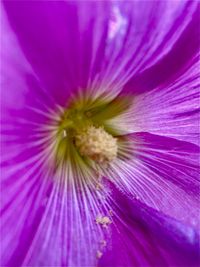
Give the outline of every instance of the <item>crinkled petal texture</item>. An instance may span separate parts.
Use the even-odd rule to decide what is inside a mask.
[[[2,12],[1,32],[3,36],[1,53],[2,67],[1,117],[2,127],[1,147],[2,151],[1,216],[1,261],[3,266],[96,266],[99,257],[103,254],[100,266],[184,266],[184,260],[187,266],[196,264],[198,251],[195,231],[198,226],[198,164],[197,129],[197,99],[198,76],[197,59],[197,42],[193,41],[197,19],[197,1],[178,1],[45,1],[3,1],[6,13]],[[56,121],[59,113],[74,93],[88,93],[90,97],[112,99],[119,93],[127,91],[135,96],[133,106],[124,115],[107,122],[122,128],[127,127],[127,120],[130,134],[120,142],[119,157],[104,174],[131,199],[131,203],[123,198],[116,189],[109,190],[110,185],[105,185],[104,190],[97,190],[97,176],[79,157],[76,162],[63,164],[61,171],[57,172],[52,164],[54,150]],[[165,70],[170,68],[177,53],[182,60],[175,64],[175,78],[169,70],[159,79],[156,74],[160,67]],[[96,217],[105,215],[113,223],[106,228],[95,222]],[[165,216],[175,217],[179,222]],[[158,214],[158,210],[162,211],[165,215]],[[117,257],[112,259],[113,252]]]

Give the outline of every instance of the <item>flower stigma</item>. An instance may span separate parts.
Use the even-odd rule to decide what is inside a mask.
[[[104,130],[103,127],[96,128],[93,126],[88,126],[79,131],[75,137],[76,141],[75,143],[76,145],[79,149],[81,155],[87,156],[96,162],[100,164],[109,163],[116,159],[117,155],[118,146],[117,145],[117,138],[115,138]]]

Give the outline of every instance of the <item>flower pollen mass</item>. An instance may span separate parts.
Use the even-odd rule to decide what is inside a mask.
[[[75,142],[76,146],[79,148],[81,155],[90,157],[91,159],[100,164],[113,162],[112,161],[116,158],[117,154],[117,139],[112,136],[112,135],[107,133],[103,128],[96,128],[93,126],[89,126],[86,128],[84,128],[77,133],[75,137],[76,141]]]

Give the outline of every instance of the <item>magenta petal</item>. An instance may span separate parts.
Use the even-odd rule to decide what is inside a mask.
[[[35,127],[44,126],[44,124],[52,118],[52,112],[57,110],[57,105],[63,101],[66,101],[67,92],[63,90],[63,97],[58,102],[52,90],[44,88],[23,53],[14,33],[9,25],[4,12],[2,10],[1,23],[1,32],[4,37],[1,42],[1,83],[1,122],[3,122],[2,128],[6,131],[12,131],[15,136],[27,134],[28,129],[31,137],[31,131],[33,132]]]
[[[124,93],[126,91],[132,92],[135,94],[140,94],[151,90],[165,83],[165,85],[179,76],[181,70],[185,68],[199,51],[200,37],[200,30],[198,26],[200,22],[199,11],[199,5],[197,9],[192,17],[190,22],[183,32],[180,37],[174,45],[170,52],[152,67],[137,75],[133,77],[128,82],[123,89]]]
[[[98,200],[87,184],[82,183],[81,177],[77,177],[76,171],[72,172],[68,169],[67,173],[63,173],[55,175],[46,168],[45,169],[43,159],[33,162],[33,157],[28,159],[34,163],[28,166],[15,162],[10,171],[3,172],[3,181],[1,185],[1,231],[7,235],[1,236],[1,266],[64,266],[81,266],[86,267],[91,266],[95,266],[97,261],[96,254],[100,242],[104,237],[103,229],[95,223],[96,216],[103,212]],[[81,187],[83,192],[77,188],[77,182]]]
[[[107,176],[112,181],[127,194],[137,198],[141,201],[157,210],[161,211],[169,216],[188,224],[197,229],[199,229],[199,149],[197,146],[190,143],[179,141],[175,139],[144,133],[140,133],[127,136],[127,144],[122,145],[121,152],[119,152],[119,159],[113,164],[111,169],[107,171]]]
[[[132,78],[157,63],[165,56],[169,53],[192,19],[198,5],[196,1],[116,1],[113,9],[114,17],[111,29],[115,28],[114,32],[108,42],[104,67],[102,74],[103,79],[108,79],[113,86],[122,86],[128,82]]]
[[[148,207],[136,200],[128,198],[111,185],[112,191],[112,197],[115,199],[112,201],[113,213],[113,224],[111,224],[111,242],[99,262],[100,266],[114,266],[118,267],[121,266],[125,267],[136,266],[185,266],[198,266],[199,260],[200,260],[199,249],[198,236],[192,228],[187,226]]]
[[[130,132],[147,132],[189,142],[199,145],[199,84],[200,86],[199,77],[199,59],[198,55],[195,55],[184,69],[172,80],[169,83],[161,85],[154,89],[134,97],[134,101],[131,110],[123,115],[115,121],[116,125],[120,125]]]
[[[85,88],[92,84],[91,92],[98,96],[96,85],[108,85],[103,89],[114,88],[108,92],[114,96],[133,75],[142,73],[168,55],[167,62],[177,49],[176,42],[190,24],[196,9],[197,1],[179,1],[133,1],[127,2],[93,1],[4,1],[4,5],[12,30],[8,27],[5,18],[2,29],[6,34],[3,43],[4,54],[2,58],[3,64],[2,123],[2,143],[1,223],[2,237],[1,256],[2,266],[96,266],[97,261],[96,254],[99,248],[99,244],[105,234],[102,229],[95,221],[97,214],[113,207],[113,220],[110,226],[112,239],[111,250],[107,249],[99,263],[104,266],[184,266],[191,266],[197,263],[198,254],[196,229],[198,225],[199,189],[197,155],[199,151],[197,146],[191,143],[198,143],[197,135],[198,131],[198,59],[193,49],[175,69],[176,73],[185,70],[182,76],[176,75],[176,80],[171,80],[170,70],[166,75],[167,84],[160,84],[158,79],[142,94],[135,97],[134,107],[123,122],[128,124],[132,132],[139,131],[154,132],[127,136],[129,146],[125,147],[131,156],[124,158],[122,153],[107,171],[109,178],[125,193],[140,200],[130,200],[113,188],[110,199],[99,200],[99,193],[92,181],[97,177],[91,173],[86,178],[80,165],[74,168],[68,162],[57,176],[48,165],[54,155],[50,149],[55,141],[51,134],[55,124],[55,112],[67,103],[70,94],[80,87]],[[110,8],[113,4],[114,17],[112,22]],[[122,22],[117,25],[117,18]]]
[[[150,134],[146,133],[138,133],[128,137],[132,138],[134,145],[136,157],[142,160],[152,170],[157,174],[163,177],[176,185],[195,198],[195,196],[198,196],[199,190],[199,181],[200,181],[198,176],[199,172],[198,168],[199,164],[199,154],[200,150],[199,147],[190,143],[179,141],[175,139]]]
[[[5,1],[4,3],[8,16],[9,20],[19,39],[25,53],[28,59],[44,85],[54,91],[55,97],[59,95],[61,88],[68,90],[73,90],[79,87],[103,87],[118,92],[127,81],[135,75],[143,71],[156,63],[170,51],[191,20],[197,5],[196,1],[177,1],[173,2],[169,1],[143,1],[117,2],[91,1],[87,2],[75,1],[55,1],[48,3],[44,1],[15,2]],[[155,8],[157,11],[155,15]],[[141,19],[141,12],[143,15]]]
[[[41,172],[42,164],[41,160],[29,158],[20,163],[16,162],[10,166],[1,170],[1,260],[1,266],[21,266],[23,260],[29,249],[29,247],[39,226],[43,214],[45,209],[45,202],[49,195],[49,191],[51,187],[51,181],[46,179],[45,174]]]
[[[80,87],[86,87],[93,74],[97,72],[104,52],[107,30],[108,6],[105,2],[87,2],[87,4],[74,1],[10,1],[4,1],[5,10],[7,11],[9,21],[19,40],[22,49],[45,89],[50,91],[59,104],[65,104],[66,100],[65,91],[72,91]]]

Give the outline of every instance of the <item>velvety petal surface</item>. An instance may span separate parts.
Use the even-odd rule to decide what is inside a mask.
[[[112,219],[113,223],[110,225],[111,235],[111,240],[108,244],[99,262],[99,266],[109,267],[114,266],[118,267],[121,266],[127,267],[134,266],[179,266],[183,267],[194,266],[198,266],[200,260],[198,236],[194,229],[160,213],[136,200],[129,198],[118,190],[111,184],[111,194],[112,210],[113,214]]]
[[[65,105],[70,91],[72,93],[80,88],[85,89],[90,81],[98,71],[104,54],[106,37],[107,36],[108,20],[110,12],[108,7],[108,3],[104,1],[96,2],[90,1],[86,2],[78,1],[4,1],[4,6],[10,23],[20,43],[22,49],[40,81],[42,85],[55,100],[59,104]]]

